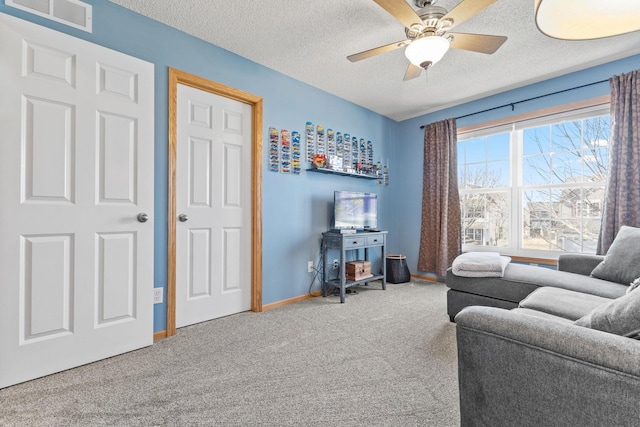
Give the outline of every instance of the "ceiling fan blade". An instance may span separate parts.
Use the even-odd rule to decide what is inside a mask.
[[[493,54],[508,38],[504,36],[502,36],[460,33],[447,33],[448,36],[453,36],[453,38],[450,42],[450,47],[452,48],[465,50],[488,54]]]
[[[404,25],[405,27],[410,28],[414,24],[422,24],[422,20],[419,16],[407,2],[406,0],[373,0],[379,5]]]
[[[356,62],[362,60],[384,53],[388,52],[407,45],[410,43],[406,40],[401,41],[382,46],[364,51],[359,53],[353,54],[348,56],[347,59],[352,62]]]
[[[409,63],[409,65],[404,76],[403,80],[405,81],[413,79],[419,77],[423,69],[411,63]]]
[[[442,20],[449,20],[453,21],[452,28],[476,14],[496,1],[497,0],[463,0],[443,17]]]

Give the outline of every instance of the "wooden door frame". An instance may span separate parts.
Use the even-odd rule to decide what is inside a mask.
[[[262,303],[262,141],[263,101],[261,97],[191,74],[169,67],[169,110],[168,179],[168,233],[167,288],[167,336],[176,335],[176,190],[177,132],[177,93],[178,83],[240,102],[251,106],[252,112],[252,150],[251,183],[252,189],[251,204],[251,239],[252,243],[251,256],[251,312],[262,312]]]

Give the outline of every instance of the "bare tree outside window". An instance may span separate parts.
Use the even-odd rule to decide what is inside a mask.
[[[524,130],[523,153],[523,168],[522,211],[523,231],[522,248],[530,249],[595,253],[599,231],[608,159],[609,116],[594,117]]]
[[[499,180],[493,173],[489,173],[474,177],[473,182],[478,184],[467,184],[466,189],[481,189],[481,192],[468,192],[461,197],[463,244],[469,244],[489,246],[508,246],[509,240],[509,196],[507,191],[491,191]]]

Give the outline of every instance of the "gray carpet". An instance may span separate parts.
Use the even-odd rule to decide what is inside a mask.
[[[384,292],[376,282],[367,287],[360,287],[340,305],[338,296],[318,297],[262,313],[244,313],[180,329],[176,336],[159,341],[150,347],[19,385],[0,390],[0,426],[379,426],[459,426],[455,326],[448,321],[444,284],[415,281],[404,284],[389,284]]]

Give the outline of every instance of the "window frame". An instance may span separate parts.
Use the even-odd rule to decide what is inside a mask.
[[[509,133],[510,143],[509,161],[511,166],[509,187],[499,187],[491,188],[491,192],[507,192],[510,200],[509,237],[509,246],[505,247],[462,244],[463,251],[492,251],[522,259],[538,259],[543,263],[547,260],[556,260],[564,251],[529,249],[522,248],[523,244],[523,193],[537,188],[552,189],[556,187],[566,188],[566,183],[554,184],[553,183],[537,186],[524,186],[522,170],[523,150],[523,137],[524,129],[540,126],[546,126],[570,120],[580,120],[605,115],[610,115],[610,94],[600,97],[540,110],[503,119],[459,128],[457,134],[458,142],[503,133]],[[460,189],[461,200],[466,194],[485,192],[481,190],[466,190]],[[596,187],[601,188],[602,184],[591,184],[584,182],[580,182],[579,187]]]

